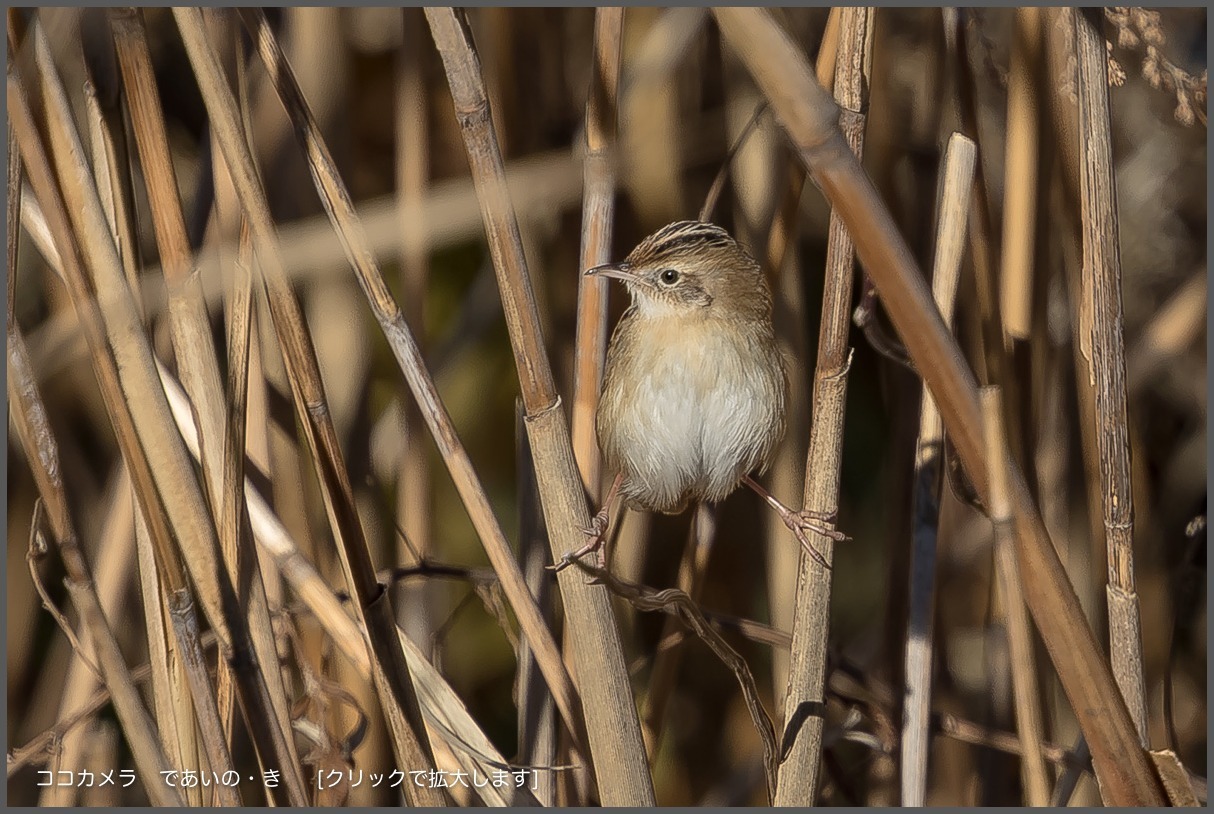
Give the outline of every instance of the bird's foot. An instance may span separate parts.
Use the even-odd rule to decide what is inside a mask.
[[[828,570],[832,567],[823,555],[811,542],[805,532],[809,530],[836,542],[851,540],[849,536],[835,529],[832,525],[836,517],[835,513],[810,510],[800,511],[789,511],[783,515],[783,520],[809,555],[822,566]]]
[[[547,567],[548,569],[558,573],[590,553],[595,553],[595,566],[605,570],[607,565],[605,547],[604,543],[609,521],[609,515],[605,507],[593,517],[589,526],[579,529],[587,538],[586,542],[581,548],[565,554],[558,563]]]

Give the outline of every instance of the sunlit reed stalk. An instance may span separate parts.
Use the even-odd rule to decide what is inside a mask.
[[[578,275],[578,302],[574,356],[574,389],[571,422],[572,443],[581,478],[589,495],[598,499],[602,464],[594,429],[594,415],[602,382],[607,336],[607,281],[599,277],[586,277],[580,272],[610,261],[614,220],[615,175],[610,154],[615,141],[624,9],[616,7],[596,8],[594,55],[585,119],[585,154],[583,168],[582,234]]]
[[[94,589],[91,575],[78,544],[61,478],[57,445],[51,431],[47,413],[36,385],[23,337],[16,322],[9,322],[7,332],[8,358],[7,365],[9,402],[14,425],[46,506],[48,523],[68,576],[68,589],[93,648],[92,658],[96,660],[131,749],[135,766],[148,777],[158,777],[172,765],[160,745],[155,725],[143,704]],[[179,789],[151,781],[145,785],[149,798],[155,805],[182,806],[184,802]],[[16,266],[9,264],[8,273],[13,274]],[[10,103],[15,89],[9,87]]]
[[[1088,304],[1080,323],[1092,338],[1088,372],[1094,389],[1103,512],[1108,562],[1109,649],[1114,672],[1144,748],[1148,741],[1146,694],[1143,673],[1141,627],[1133,564],[1134,499],[1130,473],[1130,450],[1118,224],[1113,168],[1105,41],[1100,31],[1102,15],[1074,11],[1078,69],[1081,213],[1083,226],[1083,300]]]
[[[264,671],[266,685],[281,732],[290,732],[290,709],[278,662],[278,652],[258,563],[249,537],[247,519],[235,492],[242,480],[237,459],[243,459],[244,442],[243,389],[232,393],[240,402],[227,406],[199,278],[187,234],[145,32],[138,12],[129,10],[110,13],[128,107],[151,207],[151,212],[169,292],[169,314],[178,369],[198,420],[203,452],[202,463],[228,575],[244,602],[253,645]],[[299,764],[292,737],[283,742],[290,766]],[[229,730],[233,711],[230,707],[220,714]],[[243,379],[248,355],[233,373]]]
[[[1003,213],[1002,250],[1000,269],[1002,320],[1008,339],[1028,340],[1031,327],[1034,251],[1038,187],[1040,101],[1038,97],[1038,78],[1043,64],[1042,43],[1042,11],[1034,6],[1015,9],[1011,63],[1008,79],[1007,134],[1004,167],[1007,180]]]
[[[940,416],[930,392],[924,388],[921,397],[919,432],[914,466],[908,623],[905,660],[906,699],[903,706],[901,772],[901,804],[911,808],[925,805],[930,745],[929,727],[934,646],[936,572],[942,479],[943,433]],[[947,327],[951,328],[964,251],[967,215],[971,207],[976,148],[972,141],[959,133],[953,133],[946,148],[938,208],[935,254],[932,276],[933,296]]]
[[[801,203],[807,172],[794,156],[789,155],[784,163],[784,189],[773,215],[764,246],[765,268],[774,277],[773,293],[784,306],[775,311],[777,336],[787,343],[787,351],[793,359],[807,360],[809,353],[806,311],[796,248]],[[789,429],[773,463],[769,481],[770,492],[782,499],[804,484],[804,459],[801,451],[808,442],[809,409],[806,405],[809,373],[807,362],[789,369],[790,391],[788,406]],[[797,566],[799,553],[786,545],[786,529],[779,524],[769,522],[766,532],[768,593],[772,621],[791,628],[795,602],[796,585],[782,576]],[[815,73],[819,82],[829,93],[833,88],[839,41],[841,7],[831,7],[815,63]],[[773,652],[772,687],[777,697],[786,691],[789,665],[786,651]]]
[[[477,191],[516,363],[528,429],[554,560],[581,546],[589,520],[584,489],[576,469],[564,408],[556,390],[539,327],[538,316],[516,218],[505,183],[502,156],[496,140],[479,64],[465,20],[453,9],[426,9],[432,34],[442,57]],[[568,619],[582,630],[573,648],[600,797],[604,805],[653,805],[654,796],[633,696],[607,591],[600,585],[588,585],[574,569],[567,569],[558,577]]]
[[[347,257],[418,403],[469,514],[522,628],[531,643],[564,720],[579,743],[585,744],[584,728],[573,687],[554,642],[531,595],[468,458],[458,438],[410,332],[390,294],[369,247],[347,191],[320,136],[315,123],[263,15],[244,10],[241,17],[256,36],[257,46],[304,145],[321,197],[337,231],[349,251]]]
[[[838,109],[815,82],[803,57],[762,9],[714,9],[725,38],[742,57],[825,194],[841,214],[897,332],[939,406],[943,422],[980,499],[989,492],[975,381],[934,305],[922,275],[887,210],[836,126]],[[1102,793],[1110,804],[1161,804],[1161,792],[1127,711],[1029,495],[1021,473],[1013,467],[1010,478],[1019,559],[1026,586],[1026,598],[1091,747]],[[796,798],[801,805],[812,801],[808,794]]]
[[[840,213],[832,210],[829,235],[817,359],[814,376],[813,411],[805,471],[804,508],[828,516],[837,512],[848,373],[852,362],[848,339],[851,317],[855,254],[852,239]],[[781,765],[775,805],[806,805],[814,802],[820,781],[822,742],[825,721],[824,694],[832,572],[802,551],[800,558],[788,687],[784,705],[785,744],[794,737]],[[839,126],[844,130],[847,149],[858,158],[863,149],[867,87],[871,69],[872,8],[846,8],[841,15],[834,90],[838,104]],[[833,562],[833,540],[812,530],[806,535],[828,564]]]
[[[327,408],[314,346],[282,266],[278,243],[264,190],[255,173],[235,103],[207,35],[201,14],[197,9],[174,8],[174,14],[235,187],[249,221],[272,319],[282,348],[297,411],[308,441],[346,577],[356,598],[356,610],[372,642],[372,675],[397,760],[407,766],[433,769],[433,757],[397,633],[390,598],[377,579],[331,416]],[[404,796],[413,804],[443,805],[447,800],[440,788],[405,784]]]
[[[222,653],[240,668],[243,704],[264,760],[284,771],[284,782],[275,794],[303,802],[302,782],[290,782],[299,775],[280,760],[283,734],[268,718],[265,684],[234,601],[231,585],[216,571],[217,544],[214,527],[179,436],[172,425],[147,342],[138,327],[138,319],[89,171],[81,164],[83,152],[44,34],[37,26],[31,31],[43,86],[50,139],[60,172],[60,186],[77,223],[69,225],[59,202],[59,191],[51,183],[44,157],[37,157],[36,137],[15,76],[10,72],[10,114],[24,122],[28,136],[21,139],[23,154],[44,169],[30,175],[40,200],[56,209],[51,228],[69,269],[68,281],[78,313],[92,326],[98,370],[123,450],[137,482],[148,525],[157,548],[157,566],[167,578],[165,595],[183,597],[186,584],[179,561],[184,558],[208,621],[220,636]],[[92,281],[85,277],[77,252],[76,234],[80,234],[88,265],[104,295],[97,309],[91,297]],[[195,704],[214,704],[213,696],[194,697]],[[110,351],[122,364],[111,367]],[[178,609],[193,608],[178,601]],[[178,543],[183,557],[172,547]]]

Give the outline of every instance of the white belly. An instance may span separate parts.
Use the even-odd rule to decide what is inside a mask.
[[[743,476],[767,463],[783,431],[784,375],[778,354],[760,354],[715,332],[706,331],[665,343],[651,343],[626,362],[628,369],[611,371],[603,396],[617,418],[613,427],[604,427],[600,417],[600,439],[608,460],[616,462],[627,477],[621,491],[630,502],[661,511],[679,511],[690,497],[717,502],[734,490]]]

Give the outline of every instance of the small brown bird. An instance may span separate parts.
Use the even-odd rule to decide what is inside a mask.
[[[599,564],[606,562],[601,550],[613,501],[620,495],[630,508],[678,514],[694,501],[720,502],[744,482],[774,508],[810,554],[825,564],[803,533],[809,527],[836,540],[846,537],[821,523],[832,519],[813,512],[795,512],[784,506],[750,476],[768,468],[784,433],[788,380],[772,324],[772,298],[762,270],[751,254],[722,228],[702,221],[680,221],[666,226],[643,240],[622,263],[594,267],[584,273],[622,280],[634,299],[614,330],[607,352],[604,381],[596,418],[597,437],[608,468],[617,474],[601,511],[595,516],[586,546],[565,556],[557,569],[590,552],[599,551]]]

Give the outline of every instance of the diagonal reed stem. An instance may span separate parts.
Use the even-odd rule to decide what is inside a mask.
[[[838,109],[816,83],[802,55],[764,10],[720,8],[713,10],[727,42],[740,54],[825,194],[840,213],[856,243],[857,252],[878,289],[893,324],[939,406],[942,418],[979,497],[985,502],[989,494],[976,383],[934,304],[924,278],[884,203],[837,128]],[[1128,712],[1030,496],[1022,474],[1013,466],[1009,475],[1019,561],[1026,588],[1026,598],[1092,751],[1093,763],[1106,803],[1113,805],[1160,805],[1164,798]],[[812,799],[807,793],[794,802],[807,805]]]
[[[242,10],[242,19],[256,37],[258,48],[308,155],[310,168],[335,229],[346,248],[349,261],[413,393],[470,516],[522,628],[532,647],[566,724],[579,743],[586,743],[577,697],[555,643],[530,592],[469,459],[462,446],[411,333],[385,283],[368,245],[352,202],[297,85],[263,14]]]
[[[356,610],[371,639],[372,675],[398,763],[411,770],[434,769],[433,755],[399,639],[388,593],[377,579],[322,384],[314,346],[285,273],[265,192],[253,167],[236,104],[198,8],[175,8],[173,12],[232,180],[247,215],[273,323],[276,330],[294,397],[293,401],[313,455],[314,464],[345,575],[356,599]],[[406,799],[413,805],[443,805],[447,799],[441,789],[407,783],[403,786]]]
[[[480,66],[465,20],[452,8],[427,9],[427,18],[444,64],[478,196],[516,362],[539,488],[554,559],[581,546],[589,521],[585,493],[576,468],[564,409],[556,390],[540,330],[537,310],[513,206],[506,188],[502,157],[493,126]],[[582,633],[574,643],[574,654],[600,796],[603,805],[654,805],[654,797],[636,708],[619,637],[606,589],[600,585],[589,585],[572,569],[564,570],[558,580],[568,616]]]

